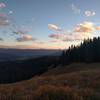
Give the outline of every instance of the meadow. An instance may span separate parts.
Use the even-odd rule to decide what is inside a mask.
[[[65,66],[63,66],[63,68],[60,66],[56,68],[52,69],[45,73],[41,75],[38,75],[34,77],[31,79],[25,81],[9,84],[1,84],[0,87],[0,100],[100,100],[100,63],[84,64],[86,63],[75,63]]]

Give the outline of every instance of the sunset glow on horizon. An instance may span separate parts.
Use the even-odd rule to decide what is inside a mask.
[[[81,0],[0,0],[0,44],[1,48],[2,46],[14,48],[31,49],[65,49],[69,47],[71,45],[78,45],[85,39],[96,37],[100,36],[99,31],[100,33],[100,22],[99,24],[100,18],[100,12],[99,14],[100,7],[99,9],[100,4],[100,0],[85,0],[87,1]]]

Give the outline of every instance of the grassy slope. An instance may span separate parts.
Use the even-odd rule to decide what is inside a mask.
[[[37,96],[43,98],[41,96],[45,95],[46,91],[48,93],[50,93],[55,90],[56,92],[58,91],[59,93],[55,95],[60,95],[61,90],[63,92],[67,90],[68,91],[71,91],[70,94],[74,95],[74,98],[78,98],[81,94],[79,93],[82,93],[83,98],[93,95],[91,96],[95,96],[91,98],[93,99],[87,98],[89,99],[82,99],[79,97],[79,99],[74,99],[77,100],[100,100],[100,67],[100,63],[86,64],[79,63],[77,64],[75,63],[68,66],[62,67],[58,67],[54,69],[50,70],[42,75],[40,76],[36,76],[33,78],[29,80],[17,83],[4,85],[0,85],[0,98],[2,98],[2,100],[33,100],[33,98]],[[42,99],[35,99],[38,100],[50,100],[46,98],[44,98]],[[60,99],[49,99],[51,100],[60,100]],[[72,93],[77,93],[78,96],[75,95],[75,94]],[[62,94],[62,97],[58,97],[61,98],[64,96]],[[73,99],[67,99],[70,100],[75,100]],[[61,99],[63,100],[68,100],[66,99]],[[60,88],[60,90],[57,89]],[[78,91],[79,91],[81,92],[77,92]],[[44,93],[43,95],[41,94]],[[51,87],[51,91],[50,89]],[[67,89],[66,88],[67,86]],[[86,92],[83,92],[84,91]],[[65,93],[64,94],[65,96]]]

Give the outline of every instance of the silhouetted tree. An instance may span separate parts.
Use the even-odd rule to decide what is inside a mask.
[[[96,38],[95,36],[93,39],[88,39],[86,40],[85,38],[84,42],[81,43],[80,46],[75,46],[73,45],[66,50],[62,52],[61,59],[60,58],[62,65],[68,64],[74,62],[84,62],[88,63],[95,62],[100,62],[100,37]]]

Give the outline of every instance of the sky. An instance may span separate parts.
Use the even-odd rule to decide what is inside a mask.
[[[39,48],[48,49],[63,49],[67,48],[71,45],[78,45],[85,39],[89,38],[98,37],[100,32],[100,6],[100,0],[0,0],[0,45],[2,45],[6,47],[11,47],[35,49]]]

